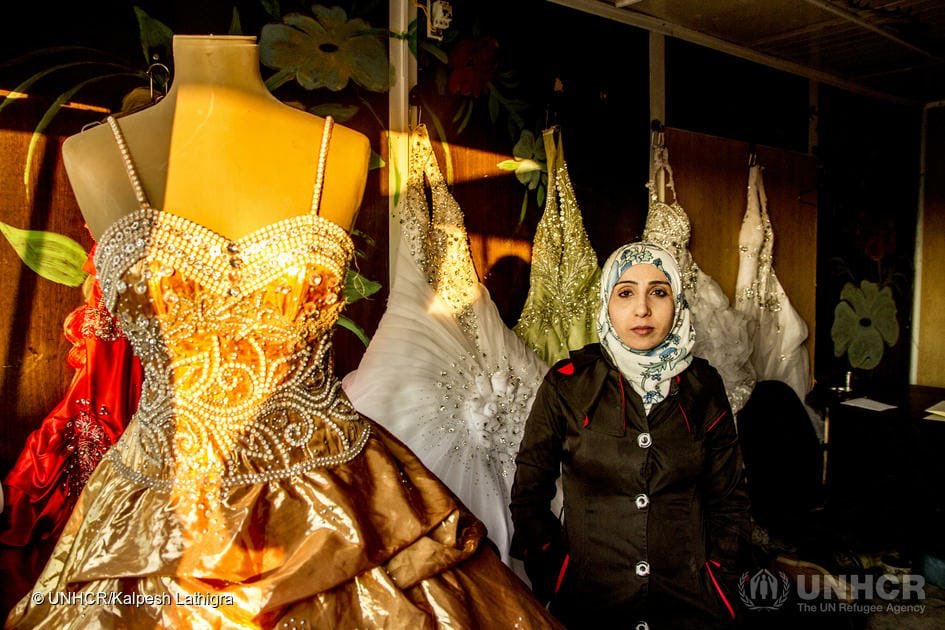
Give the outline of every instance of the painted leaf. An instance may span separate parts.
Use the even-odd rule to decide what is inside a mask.
[[[376,169],[383,168],[386,164],[385,160],[375,151],[371,150],[369,163],[368,167],[368,171]]]
[[[152,17],[139,7],[135,5],[134,12],[138,22],[141,47],[147,65],[152,62],[152,52],[156,49],[163,49],[165,59],[170,58],[171,45],[173,37],[173,32],[167,25]]]
[[[346,271],[345,280],[345,285],[343,291],[343,295],[347,304],[350,304],[364,298],[370,297],[380,290],[381,284],[366,278],[358,272],[350,269]]]
[[[233,8],[230,25],[228,31],[228,35],[241,35],[243,34],[241,22],[239,14],[237,7],[234,6]]]
[[[27,154],[23,174],[23,181],[28,201],[31,197],[29,186],[31,171],[37,145],[41,136],[63,105],[69,101],[77,92],[94,83],[119,77],[143,77],[145,73],[138,73],[124,72],[94,77],[81,82],[59,95],[46,111],[34,129],[28,144]]]
[[[341,315],[337,321],[337,325],[350,331],[355,334],[365,347],[369,346],[370,338],[365,333],[362,328],[355,323],[349,318],[347,316]]]
[[[45,69],[32,75],[14,88],[10,93],[27,93],[34,84],[45,77],[60,71],[87,66],[111,68],[124,70],[128,67],[116,63],[93,61],[80,61],[56,65]],[[7,95],[0,103],[0,112],[17,99]]]
[[[0,221],[0,231],[11,245],[25,265],[44,278],[68,286],[80,286],[88,275],[82,268],[88,255],[79,243],[66,236],[52,232],[20,229]]]
[[[274,19],[280,19],[281,15],[281,11],[280,6],[278,0],[260,0],[260,3],[267,15]]]

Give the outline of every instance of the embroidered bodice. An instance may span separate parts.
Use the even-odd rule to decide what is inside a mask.
[[[471,256],[462,210],[450,192],[439,169],[425,125],[419,125],[411,135],[411,159],[409,163],[407,197],[401,213],[402,236],[411,256],[435,293],[439,307],[459,322],[470,341],[477,345],[478,329],[472,307],[479,294],[479,281]],[[427,203],[425,180],[429,185],[433,209]]]
[[[544,130],[543,137],[548,164],[548,193],[543,214],[536,228],[532,253],[529,292],[519,321],[514,330],[545,362],[551,365],[568,356],[570,350],[576,350],[596,341],[597,288],[601,279],[597,258],[584,227],[581,214],[564,157],[563,141],[557,127]]]
[[[649,197],[648,212],[642,240],[659,245],[671,252],[677,260],[682,276],[682,286],[687,291],[694,291],[697,283],[698,267],[688,249],[691,232],[691,224],[687,214],[678,201],[671,167],[668,160],[668,152],[665,146],[656,146],[654,150],[653,160],[654,176],[648,181]],[[661,198],[655,181],[659,172],[665,172],[665,190],[672,193],[672,202],[668,203]]]
[[[326,120],[310,212],[273,223],[233,241],[182,216],[150,206],[117,121],[108,118],[140,207],[112,224],[100,238],[95,259],[103,290],[103,305],[114,314],[144,366],[142,393],[136,417],[108,457],[126,477],[154,489],[166,490],[176,486],[225,488],[286,477],[311,469],[347,461],[358,453],[368,437],[368,427],[351,408],[330,368],[330,333],[343,305],[342,291],[345,271],[354,247],[343,228],[317,215],[332,121]]]

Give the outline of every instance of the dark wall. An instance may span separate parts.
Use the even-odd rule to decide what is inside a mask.
[[[819,257],[821,261],[818,271],[818,319],[826,324],[820,328],[816,361],[818,378],[834,383],[841,382],[842,374],[851,368],[844,358],[833,357],[830,327],[843,284],[867,280],[891,288],[897,307],[900,330],[898,342],[886,351],[880,365],[870,373],[857,373],[857,377],[877,387],[905,384],[908,380],[917,206],[919,145],[921,122],[921,109],[882,102],[823,86],[820,91],[818,158],[820,165]]]

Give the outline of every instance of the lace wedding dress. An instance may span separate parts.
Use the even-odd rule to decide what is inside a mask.
[[[755,375],[750,358],[753,346],[751,320],[742,313],[732,308],[728,299],[717,282],[701,270],[688,249],[691,228],[688,216],[676,197],[675,185],[666,147],[660,144],[653,149],[653,173],[646,187],[650,190],[648,213],[642,240],[660,245],[672,252],[676,258],[682,274],[682,282],[690,307],[696,338],[692,353],[707,360],[721,375],[733,413],[739,411],[753,391]],[[665,190],[661,190],[657,183],[661,176],[665,177]],[[672,194],[671,204],[664,201],[666,194]]]

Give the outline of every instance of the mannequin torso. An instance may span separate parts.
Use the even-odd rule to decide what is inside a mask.
[[[309,210],[316,177],[319,147],[326,121],[281,103],[268,92],[260,75],[257,48],[252,37],[176,36],[174,40],[175,78],[168,96],[152,107],[124,117],[119,121],[148,199],[155,208],[166,209],[202,225],[230,239],[237,239],[265,226]],[[82,213],[96,239],[116,220],[139,207],[113,136],[105,124],[68,138],[63,145],[63,160]],[[335,124],[329,147],[319,214],[348,230],[353,225],[364,188],[370,152],[369,141],[360,133]]]

